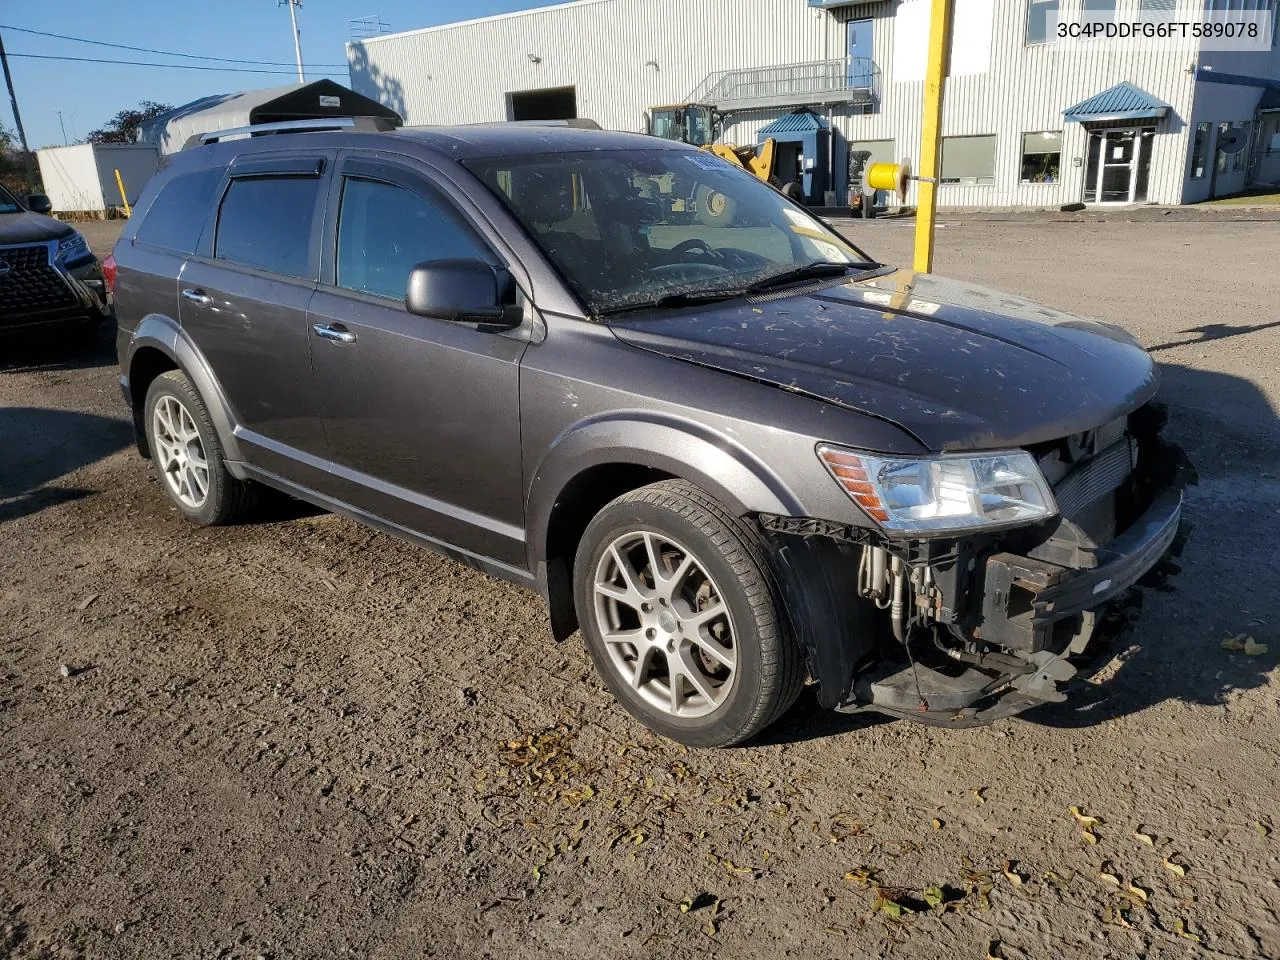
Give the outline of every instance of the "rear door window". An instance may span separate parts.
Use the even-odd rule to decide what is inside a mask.
[[[214,258],[282,275],[310,279],[313,275],[310,252],[317,205],[323,180],[313,176],[264,176],[232,180],[221,205],[214,248]]]
[[[442,205],[401,187],[375,180],[349,177],[344,180],[338,227],[337,258],[337,285],[346,289],[401,301],[405,296],[408,277],[413,267],[422,262],[446,259],[491,259],[478,238]]]
[[[147,212],[135,235],[135,241],[184,255],[190,255],[195,251],[217,188],[224,174],[223,168],[209,168],[176,176],[163,186]]]

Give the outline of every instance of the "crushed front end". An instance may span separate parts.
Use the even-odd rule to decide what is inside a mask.
[[[872,710],[942,725],[965,726],[990,722],[1067,696],[1061,687],[1077,673],[1072,660],[1084,652],[1105,609],[1146,577],[1170,572],[1190,529],[1182,517],[1182,489],[1195,478],[1184,452],[1161,437],[1165,416],[1162,405],[1151,403],[1097,428],[1018,452],[1033,457],[1055,511],[1039,522],[955,535],[883,535],[877,531],[790,517],[759,518],[772,543],[798,638],[806,647],[822,705],[844,711]],[[836,455],[828,465],[868,514],[878,519],[885,515],[868,481],[866,458]]]

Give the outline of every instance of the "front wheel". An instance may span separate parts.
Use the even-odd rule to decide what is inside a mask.
[[[595,665],[619,703],[651,729],[691,747],[727,746],[746,740],[777,719],[795,701],[804,681],[803,657],[787,629],[759,535],[702,490],[684,481],[663,481],[623,495],[604,508],[589,525],[578,548],[574,569],[575,602],[580,623]]]

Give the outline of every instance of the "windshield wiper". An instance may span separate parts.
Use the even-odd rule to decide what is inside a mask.
[[[693,291],[670,294],[658,298],[612,307],[597,311],[598,315],[602,316],[651,309],[675,308],[726,300],[746,295],[750,290],[746,287],[729,288]]]
[[[841,263],[829,261],[815,261],[810,263],[763,278],[749,285],[745,290],[749,293],[756,293],[799,281],[844,275],[857,264]]]

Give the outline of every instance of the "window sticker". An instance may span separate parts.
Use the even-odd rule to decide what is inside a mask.
[[[695,154],[690,154],[687,158],[691,164],[705,170],[722,171],[727,167],[733,168],[728,162],[713,154],[705,151],[700,151]]]

